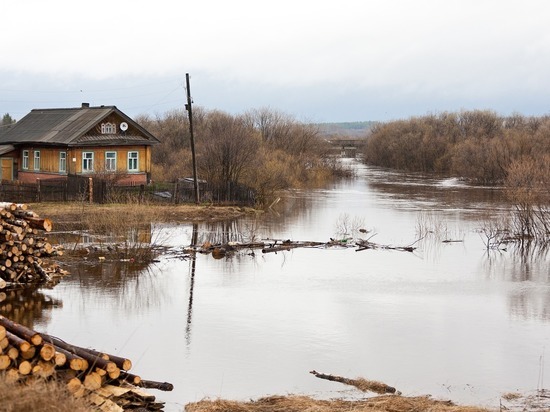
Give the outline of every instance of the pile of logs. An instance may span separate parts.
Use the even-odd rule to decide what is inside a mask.
[[[25,284],[53,285],[62,276],[67,274],[57,264],[46,264],[45,258],[62,255],[63,252],[59,246],[55,247],[50,244],[43,234],[52,230],[52,220],[40,218],[35,212],[28,210],[28,206],[24,204],[17,204],[6,202],[0,202],[0,290],[7,286]]]
[[[66,384],[69,391],[76,397],[86,397],[103,410],[121,411],[138,407],[150,411],[163,410],[163,403],[155,401],[155,397],[142,391],[138,387],[169,391],[173,389],[172,384],[143,380],[138,376],[128,372],[132,366],[132,362],[128,359],[69,344],[58,338],[44,333],[39,333],[0,315],[0,369],[9,381],[23,382],[29,379],[55,379]]]

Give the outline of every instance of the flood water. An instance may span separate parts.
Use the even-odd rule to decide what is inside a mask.
[[[166,403],[165,411],[182,411],[186,403],[208,398],[247,400],[269,395],[304,394],[322,398],[340,397],[357,398],[365,395],[343,384],[317,379],[309,371],[378,380],[397,388],[405,395],[430,395],[462,403],[498,407],[501,394],[517,390],[533,390],[544,386],[543,374],[548,362],[544,353],[550,342],[550,259],[546,250],[513,248],[487,251],[480,229],[486,220],[509,210],[500,189],[470,187],[452,179],[441,179],[395,173],[357,165],[357,177],[320,190],[290,192],[266,214],[223,224],[199,224],[198,241],[281,239],[322,242],[355,235],[384,246],[416,246],[413,253],[390,249],[324,248],[299,248],[277,253],[245,252],[219,259],[200,253],[194,261],[180,254],[161,256],[158,262],[146,268],[123,268],[107,263],[88,262],[71,268],[72,274],[50,290],[35,292],[32,298],[41,302],[28,325],[73,343],[130,358],[134,364],[132,372],[146,379],[174,383],[174,392],[149,391]],[[154,237],[180,250],[192,242],[193,225],[153,225]],[[356,233],[359,227],[369,233]]]

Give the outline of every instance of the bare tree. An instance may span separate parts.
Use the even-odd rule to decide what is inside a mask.
[[[226,196],[231,197],[230,191],[232,186],[244,183],[247,176],[253,173],[256,167],[257,156],[261,143],[255,131],[243,117],[235,117],[218,111],[214,111],[207,114],[205,126],[202,131],[201,142],[198,146],[198,164],[200,177],[226,191]]]

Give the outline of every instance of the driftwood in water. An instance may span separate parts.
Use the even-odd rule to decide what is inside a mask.
[[[262,248],[262,253],[270,253],[282,251],[287,251],[294,248],[307,247],[311,247],[326,246],[327,244],[323,242],[303,241],[299,242],[297,241],[285,240],[279,244],[276,240],[275,243],[268,244]]]
[[[320,247],[329,247],[340,246],[349,247],[353,245],[344,241],[339,241],[331,239],[329,242],[307,241],[293,241],[289,239],[283,240],[268,239],[263,241],[243,243],[237,242],[218,243],[214,244],[206,242],[201,246],[197,248],[191,248],[187,249],[187,253],[195,253],[195,252],[208,254],[211,253],[216,258],[220,258],[231,254],[238,251],[261,249],[262,253],[275,253],[284,251],[288,251],[295,248]]]
[[[358,247],[357,251],[361,251],[369,249],[379,249],[394,250],[398,251],[413,252],[416,248],[412,246],[423,238],[415,240],[412,244],[405,246],[398,246],[382,245],[369,241],[375,235],[373,235],[366,240],[360,239],[355,242]]]
[[[355,240],[351,238],[337,239],[330,238],[329,242],[307,241],[278,240],[270,239],[262,241],[245,243],[235,242],[220,243],[214,244],[206,242],[201,246],[197,248],[191,247],[186,250],[187,253],[201,253],[210,254],[217,259],[232,255],[236,251],[251,250],[253,255],[253,249],[260,249],[263,254],[271,253],[283,252],[298,248],[305,248],[309,247],[328,248],[337,247],[344,248],[357,247],[356,251],[360,251],[370,249],[383,249],[401,251],[412,252],[417,248],[413,246],[419,239],[407,246],[399,246],[381,245],[370,241],[370,238],[366,240],[361,239]]]
[[[380,394],[386,394],[390,393],[393,394],[397,392],[395,388],[378,381],[372,381],[361,378],[351,379],[335,375],[325,374],[313,370],[309,372],[319,378],[342,383],[353,386],[360,390],[364,392],[374,392]]]

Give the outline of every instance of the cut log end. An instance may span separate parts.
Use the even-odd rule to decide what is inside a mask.
[[[96,390],[100,388],[101,388],[103,382],[102,379],[101,375],[95,372],[90,372],[92,373],[87,374],[84,380],[84,387],[89,390]]]

